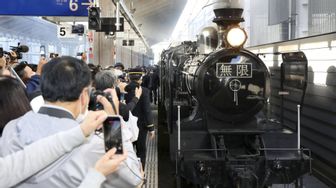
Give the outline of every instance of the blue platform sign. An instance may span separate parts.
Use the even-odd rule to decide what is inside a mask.
[[[95,0],[0,0],[1,5],[0,8],[0,15],[12,15],[33,16],[88,16],[88,7],[93,6]]]

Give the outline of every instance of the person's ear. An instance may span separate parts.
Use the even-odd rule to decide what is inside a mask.
[[[81,95],[80,94],[80,99],[82,104],[87,104],[89,101],[88,102],[89,98],[89,87],[88,89],[87,87],[83,89]]]

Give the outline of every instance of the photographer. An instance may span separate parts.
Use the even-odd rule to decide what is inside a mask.
[[[18,57],[16,52],[15,51],[12,51],[8,52],[8,63],[9,65],[13,65],[17,63],[18,63]]]
[[[38,65],[37,66],[37,71],[35,72],[34,73],[30,67],[29,67],[27,62],[22,62],[13,66],[15,71],[23,82],[24,82],[26,86],[26,90],[28,94],[28,95],[32,95],[35,93],[40,91],[40,74],[41,76],[43,66],[48,62],[46,60],[43,56],[40,60]],[[31,99],[35,97],[29,97]]]
[[[26,147],[22,150],[0,159],[0,165],[2,169],[0,172],[0,185],[3,187],[7,187],[12,186],[22,181],[32,175],[41,170],[60,157],[86,141],[87,137],[91,135],[97,128],[101,127],[102,122],[106,119],[107,116],[105,112],[101,111],[90,112],[81,125],[68,131],[56,134],[33,143]],[[2,133],[3,129],[8,122],[23,115],[31,109],[23,87],[18,81],[11,77],[0,77],[0,115],[0,136]],[[87,175],[87,180],[82,181],[82,187],[99,187],[100,183],[105,180],[104,176],[113,172],[120,163],[121,161],[125,159],[126,155],[119,156],[114,156],[115,151],[116,150],[111,150],[100,159],[96,164],[94,169],[91,169]],[[108,105],[107,100],[99,99],[103,104]],[[3,145],[8,141],[0,137]],[[96,181],[91,181],[94,176]],[[25,162],[23,163],[17,163],[17,161]],[[91,186],[87,186],[89,181]],[[113,155],[114,158],[110,160]],[[10,175],[15,174],[15,176]]]
[[[33,142],[43,138],[79,126],[75,120],[82,114],[86,112],[89,101],[90,81],[90,71],[87,65],[82,61],[72,57],[53,58],[43,69],[41,88],[46,104],[40,108],[38,113],[29,112],[19,118],[8,123],[3,133],[3,138],[8,142],[2,146],[3,155],[10,154],[23,148]],[[78,187],[81,181],[89,171],[90,167],[94,165],[105,153],[104,141],[100,135],[93,135],[88,138],[87,142],[70,153],[63,156],[42,171],[20,184],[21,186],[42,188],[49,187]],[[142,181],[142,177],[140,169],[140,165],[130,143],[123,143],[124,151],[128,153],[127,158],[118,168],[114,173],[107,176],[106,181],[103,185],[105,187],[137,187]],[[101,97],[99,100],[105,99]]]
[[[95,77],[95,82],[94,80],[96,90],[103,91],[107,89],[113,89],[117,90],[114,92],[118,93],[117,91],[118,89],[117,84],[118,86],[118,81],[117,77],[114,73],[114,70],[104,70],[98,73],[97,73]],[[142,93],[142,89],[138,87],[135,91],[135,95],[127,104],[119,103],[119,101],[118,100],[120,114],[126,122],[129,118],[129,112],[133,110],[138,102],[140,97]]]
[[[20,59],[22,59],[22,53],[25,53],[29,51],[29,47],[25,45],[20,45],[20,43],[18,43],[18,46],[11,46],[11,51],[7,52],[5,52],[8,56],[7,55],[8,59],[8,62],[7,60],[8,65],[12,66],[13,65],[19,62]]]

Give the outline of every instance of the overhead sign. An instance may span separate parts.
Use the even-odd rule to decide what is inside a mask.
[[[107,17],[103,18],[100,18],[101,24],[101,28],[95,31],[102,32],[123,32],[124,30],[124,18],[120,17],[119,20],[119,30],[117,30],[116,25],[116,21],[118,20],[114,17]]]
[[[88,7],[95,5],[94,4],[94,0],[5,0],[1,2],[0,11],[0,15],[12,15],[33,16],[88,16]]]
[[[75,38],[76,35],[74,34],[72,34],[72,26],[70,25],[58,25],[58,27],[57,34],[58,38]]]

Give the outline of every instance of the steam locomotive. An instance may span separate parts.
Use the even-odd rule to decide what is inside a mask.
[[[160,65],[161,83],[159,106],[159,113],[165,115],[170,139],[170,158],[176,162],[176,169],[178,186],[189,187],[261,188],[277,184],[288,184],[295,181],[310,170],[310,157],[296,147],[296,135],[292,133],[285,133],[279,125],[269,120],[267,115],[267,103],[270,93],[270,74],[267,67],[258,56],[243,48],[246,38],[246,33],[238,24],[243,21],[242,15],[243,9],[224,8],[215,10],[215,17],[214,21],[219,28],[208,27],[204,28],[199,36],[197,42],[186,41],[179,45],[162,52]]]

